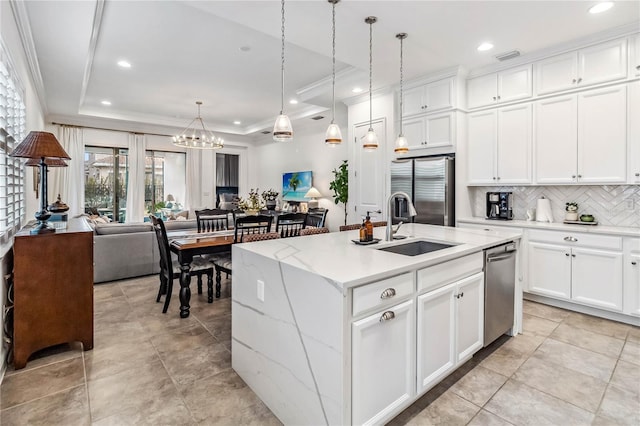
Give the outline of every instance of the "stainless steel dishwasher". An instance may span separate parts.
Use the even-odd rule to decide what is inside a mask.
[[[515,287],[515,278],[516,244],[511,242],[485,250],[484,266],[485,270],[485,302],[484,335],[484,346],[488,345],[512,328],[514,323]]]

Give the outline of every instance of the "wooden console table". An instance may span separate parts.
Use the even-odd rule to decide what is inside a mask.
[[[81,341],[85,350],[93,349],[93,234],[90,228],[79,219],[70,219],[66,229],[58,229],[55,233],[36,235],[29,235],[30,226],[24,227],[14,238],[14,365],[17,370],[24,367],[29,356],[36,351],[54,345],[75,341]]]

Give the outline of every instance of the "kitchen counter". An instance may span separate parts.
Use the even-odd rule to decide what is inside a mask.
[[[482,249],[521,239],[519,232],[491,232],[406,223],[398,233],[407,239],[364,246],[351,242],[359,236],[357,230],[233,245],[232,326],[232,367],[284,424],[321,424],[384,423],[400,412],[453,370],[468,360],[483,345],[482,329],[484,306]],[[416,374],[416,364],[426,357],[419,355],[416,331],[445,323],[450,317],[446,315],[418,323],[425,294],[441,287],[452,288],[455,296],[442,295],[448,306],[465,306],[466,313],[466,335],[474,339],[469,347],[455,355],[455,362],[445,368],[426,385]],[[416,256],[407,256],[376,249],[410,242],[420,239],[456,244],[449,248]],[[457,345],[455,335],[447,333],[446,340],[438,343],[445,352]],[[456,302],[457,283],[474,284],[464,290],[465,297]],[[385,382],[382,386],[373,386],[363,382],[362,377]],[[374,237],[384,239],[385,227],[374,228]],[[375,364],[382,360],[390,364],[382,373]],[[357,373],[366,367],[381,374]],[[452,333],[462,329],[463,325],[450,328]],[[426,288],[426,281],[437,281]],[[369,351],[361,345],[373,345]],[[393,394],[385,400],[384,393]]]
[[[538,229],[545,229],[567,231],[612,235],[640,237],[640,228],[636,227],[625,227],[594,225],[570,224],[565,224],[562,222],[553,222],[555,223],[516,220],[491,220],[479,217],[471,217],[469,218],[459,218],[457,223],[463,223],[478,224],[492,226]]]

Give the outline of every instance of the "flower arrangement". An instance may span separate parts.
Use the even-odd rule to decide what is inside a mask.
[[[566,205],[566,211],[569,212],[577,212],[578,208],[578,203],[574,202],[567,202]]]
[[[238,207],[242,210],[258,210],[262,209],[264,205],[260,199],[259,190],[258,188],[254,189],[251,189],[246,200],[241,197],[238,202]]]
[[[265,202],[270,201],[275,201],[279,194],[278,192],[272,189],[268,189],[270,190],[263,191],[261,195],[262,198]]]

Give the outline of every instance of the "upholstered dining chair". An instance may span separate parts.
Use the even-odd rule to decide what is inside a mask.
[[[244,238],[243,242],[246,243],[250,242],[268,240],[281,238],[280,234],[276,232],[267,232],[269,233],[249,234],[244,237]]]
[[[302,229],[300,232],[300,236],[314,235],[317,234],[328,233],[330,232],[328,228],[324,227],[307,227],[309,228]]]
[[[221,209],[204,209],[195,211],[197,222],[197,232],[214,232],[229,229],[228,222],[229,224],[229,211]]]
[[[350,224],[348,225],[342,225],[339,227],[339,231],[345,231],[354,230],[358,230],[361,226],[361,224]]]
[[[244,242],[248,238],[250,239],[270,233],[273,217],[265,215],[250,215],[235,218],[234,229],[234,243],[239,243]],[[216,298],[220,298],[221,288],[221,276],[222,272],[232,275],[232,258],[231,253],[222,253],[211,259],[215,268],[216,276]]]
[[[283,238],[299,236],[300,235],[300,231],[306,227],[307,213],[285,213],[277,216],[276,227],[275,231],[281,234],[282,239]]]
[[[375,227],[385,227],[387,225],[387,221],[374,221],[373,223],[372,221],[372,226]]]
[[[156,302],[160,302],[161,296],[165,294],[165,301],[163,309],[163,313],[167,312],[171,298],[173,286],[173,280],[179,278],[180,274],[180,266],[178,262],[172,260],[172,258],[165,226],[163,220],[150,214],[150,219],[154,229],[158,243],[160,258],[160,280],[159,289]],[[213,298],[213,264],[201,257],[194,257],[191,265],[190,276],[197,276],[198,282],[198,294],[202,294],[202,275],[206,273],[207,277],[208,295],[208,302],[212,304]]]

